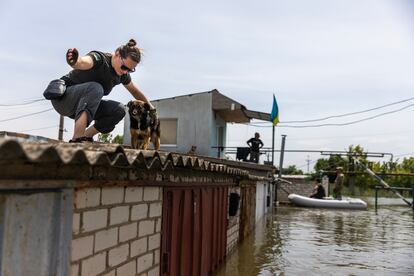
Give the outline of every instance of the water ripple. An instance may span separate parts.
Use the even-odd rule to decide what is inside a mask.
[[[387,208],[380,208],[376,213],[374,210],[360,211],[310,209],[290,207],[280,207],[258,224],[255,232],[245,239],[238,249],[228,257],[226,262],[215,275],[316,275],[414,275],[414,221],[413,212],[402,206],[394,206]]]

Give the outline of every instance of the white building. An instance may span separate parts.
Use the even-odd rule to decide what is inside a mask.
[[[156,100],[151,103],[156,107],[158,115],[161,121],[161,150],[185,153],[189,152],[192,148],[196,147],[195,153],[202,156],[223,157],[223,151],[217,147],[226,147],[226,123],[230,122],[235,123],[243,123],[250,122],[251,119],[269,120],[270,114],[247,110],[246,107],[234,100],[220,93],[217,89],[214,90],[206,92],[191,94]],[[126,115],[124,125],[124,144],[130,146],[129,117]]]

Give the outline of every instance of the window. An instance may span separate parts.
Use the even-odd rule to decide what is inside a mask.
[[[177,143],[177,119],[160,119],[161,131],[161,144],[164,145],[176,145]]]

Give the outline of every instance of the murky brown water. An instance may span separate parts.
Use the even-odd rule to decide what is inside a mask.
[[[397,206],[380,206],[377,212],[372,208],[367,211],[354,211],[315,209],[281,206],[258,223],[256,230],[228,257],[226,263],[213,275],[241,275],[245,276],[256,275],[414,275],[414,217],[413,212],[408,206]]]

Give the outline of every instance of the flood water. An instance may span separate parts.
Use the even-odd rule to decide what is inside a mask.
[[[414,212],[407,206],[380,205],[376,213],[373,205],[366,211],[314,209],[285,206],[280,206],[258,223],[255,231],[240,244],[239,248],[232,252],[225,262],[214,275],[241,275],[245,276],[256,275],[414,275]]]

